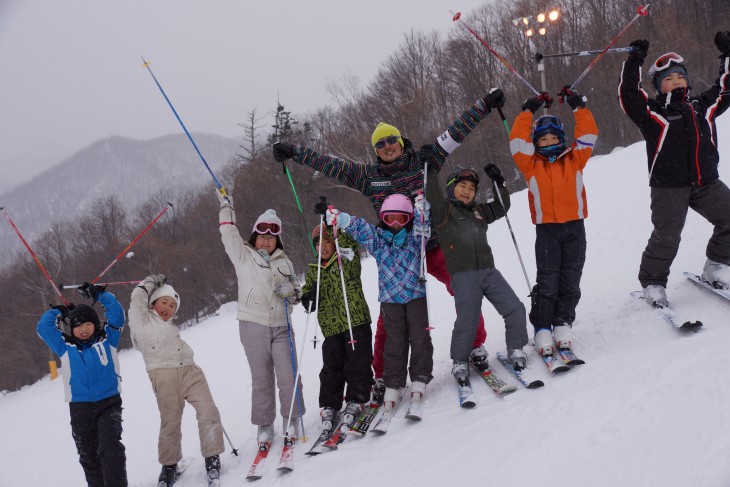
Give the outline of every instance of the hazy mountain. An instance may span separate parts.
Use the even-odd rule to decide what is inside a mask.
[[[183,133],[146,140],[138,140],[117,136],[102,139],[81,150],[23,184],[14,187],[0,196],[0,202],[28,241],[40,236],[54,221],[71,218],[87,210],[98,198],[113,194],[118,196],[129,212],[152,195],[161,191],[185,192],[206,185],[214,186],[212,179],[196,152]],[[217,174],[239,151],[238,140],[207,134],[193,134],[194,138],[212,171]],[[0,231],[0,249],[22,249],[21,243],[5,221],[5,230]],[[0,266],[7,265],[11,252],[1,252]]]

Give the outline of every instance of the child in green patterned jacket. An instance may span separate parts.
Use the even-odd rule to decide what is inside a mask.
[[[312,237],[317,252],[321,252],[321,267],[316,257],[306,274],[303,289],[302,303],[309,312],[317,310],[319,324],[325,339],[322,346],[323,366],[319,375],[320,379],[319,403],[323,425],[326,429],[331,428],[337,413],[341,409],[343,394],[346,402],[342,420],[351,424],[357,418],[370,397],[370,392],[373,381],[372,362],[372,342],[371,319],[361,282],[361,265],[357,242],[344,231],[338,232],[339,259],[336,250],[333,229],[322,224],[313,230]],[[347,300],[352,328],[352,343],[349,329],[338,260],[342,263]],[[319,269],[319,299],[317,299],[317,281]]]

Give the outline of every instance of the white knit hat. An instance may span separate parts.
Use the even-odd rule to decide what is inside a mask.
[[[281,229],[282,225],[281,219],[277,215],[275,210],[271,209],[267,209],[264,213],[259,216],[254,225],[252,231],[255,232],[257,226],[261,223],[269,223],[278,225]]]
[[[180,299],[179,295],[172,286],[168,284],[164,284],[155,290],[152,294],[150,298],[150,306],[158,299],[162,297],[171,297],[176,301],[177,305],[175,312],[178,313],[180,306]]]

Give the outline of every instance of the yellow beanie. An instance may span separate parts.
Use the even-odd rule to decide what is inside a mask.
[[[371,137],[371,144],[375,150],[375,143],[381,139],[386,137],[393,136],[397,136],[400,145],[403,149],[404,145],[403,140],[401,134],[397,128],[391,125],[384,122],[380,122],[376,127]],[[376,152],[377,155],[377,149]]]

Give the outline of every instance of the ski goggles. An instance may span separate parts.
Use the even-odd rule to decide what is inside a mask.
[[[400,137],[398,136],[391,136],[380,139],[373,146],[377,149],[381,149],[385,148],[386,145],[391,145],[395,144],[399,141]]]
[[[658,72],[662,71],[669,68],[673,62],[675,64],[680,64],[684,63],[684,59],[679,54],[672,52],[665,54],[661,56],[655,61],[650,70],[652,74]]]
[[[410,221],[411,215],[406,213],[394,212],[384,213],[381,216],[382,220],[386,225],[391,226],[398,226],[402,227],[406,225]]]
[[[553,129],[558,131],[563,132],[563,124],[559,118],[551,115],[545,115],[538,118],[535,122],[533,132],[535,134],[539,134],[550,129]]]
[[[262,235],[267,233],[274,236],[277,236],[281,234],[281,226],[275,223],[263,222],[257,224],[254,228],[255,232]]]
[[[452,179],[447,182],[447,186],[457,183],[464,180],[473,182],[475,185],[479,185],[479,177],[475,170],[469,168],[465,169],[461,169]]]

